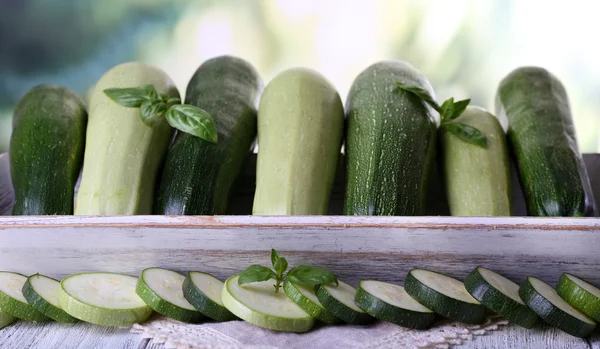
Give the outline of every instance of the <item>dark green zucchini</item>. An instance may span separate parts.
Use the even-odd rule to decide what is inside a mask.
[[[578,148],[574,126],[566,91],[560,81],[546,69],[535,67],[523,67],[515,70],[502,80],[497,91],[496,110],[498,116],[508,122],[508,140],[514,154],[521,184],[525,196],[528,215],[533,216],[597,216],[597,209],[586,168]]]
[[[218,134],[218,143],[214,144],[183,132],[178,133],[166,157],[153,210],[155,214],[174,215],[202,215],[225,214],[229,193],[233,183],[241,171],[243,163],[256,137],[257,131],[257,116],[256,103],[262,88],[262,82],[256,70],[244,60],[229,56],[223,56],[209,60],[202,64],[193,76],[187,87],[185,103],[190,104],[205,110],[213,117]]]
[[[428,92],[434,99],[432,86],[423,75],[407,63],[392,61],[383,61],[370,66],[357,77],[352,86],[347,100],[346,173],[345,215],[382,215],[405,216],[424,215],[428,175],[434,159],[435,151],[436,127],[435,112],[418,96],[396,86],[397,81],[409,86],[417,86]]]
[[[17,104],[13,118],[13,126],[9,151],[12,183],[15,194],[15,202],[12,215],[73,215],[74,189],[83,161],[87,120],[86,108],[83,101],[78,95],[66,88],[54,85],[39,85],[30,90]]]

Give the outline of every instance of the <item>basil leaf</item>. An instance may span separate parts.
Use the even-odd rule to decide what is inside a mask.
[[[171,126],[179,130],[203,139],[212,143],[217,143],[218,139],[217,132],[212,117],[205,111],[192,105],[182,104],[171,106],[166,113],[166,119]]]
[[[168,98],[165,103],[170,104],[180,104],[181,102],[182,101],[178,98]]]
[[[147,98],[151,100],[155,100],[159,99],[159,96],[154,86],[154,85],[149,84],[151,85],[145,85],[144,87],[147,94],[146,93]]]
[[[447,121],[451,119],[451,117],[454,113],[454,109],[455,107],[454,102],[454,98],[451,98],[443,102],[440,112],[441,121],[442,123]]]
[[[144,123],[150,126],[153,124],[156,119],[161,117],[166,112],[167,108],[166,104],[160,100],[145,100],[140,107],[141,118]]]
[[[454,103],[453,113],[452,114],[449,120],[452,120],[458,117],[465,111],[471,100],[469,99],[465,99],[467,100],[462,100]]]
[[[265,281],[269,280],[276,277],[275,273],[270,269],[261,265],[252,265],[240,273],[238,280],[238,284],[241,285],[249,283]]]
[[[287,277],[291,282],[299,284],[309,285],[328,284],[333,283],[338,284],[337,278],[335,274],[325,269],[302,265],[292,268],[287,275]]]
[[[278,258],[279,260],[279,256],[275,249],[271,249],[271,261],[274,268],[277,261]]]
[[[412,86],[406,85],[396,80],[395,82],[397,87],[405,91],[411,92],[420,98],[434,109],[440,113],[440,108],[438,104],[432,97],[428,91],[420,87],[416,86]]]
[[[447,131],[453,134],[462,140],[466,142],[483,148],[487,148],[487,139],[485,135],[480,131],[478,129],[463,123],[455,122],[442,123],[442,127]]]
[[[282,275],[287,269],[288,267],[288,263],[286,259],[282,257],[279,257],[274,265],[274,268],[278,275]]]
[[[153,98],[156,93],[153,86],[154,85],[147,85],[139,87],[131,88],[110,88],[103,91],[107,96],[115,102],[125,107],[139,108],[144,101],[157,98]],[[154,90],[154,94],[153,95],[152,90]]]

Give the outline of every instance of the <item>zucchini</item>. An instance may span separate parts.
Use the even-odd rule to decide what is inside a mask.
[[[600,289],[577,277],[571,274],[563,273],[560,278],[556,288],[559,295],[568,303],[586,315],[592,318],[596,321],[600,321]]]
[[[66,88],[54,85],[39,85],[30,90],[17,104],[13,118],[13,126],[10,143],[10,164],[12,183],[15,195],[15,202],[12,215],[73,215],[74,190],[83,162],[87,116],[84,102],[78,95]]]
[[[408,274],[406,278],[404,287],[407,293],[421,304],[441,315],[452,320],[469,324],[480,324],[485,320],[486,308],[468,293],[463,283],[455,279],[442,274],[422,269],[412,269]]]
[[[557,294],[556,290],[546,283],[535,277],[529,276],[521,285],[519,289],[519,294],[523,301],[547,323],[567,333],[577,337],[587,337],[595,328],[596,322],[576,309],[564,300]]]
[[[283,289],[290,299],[311,316],[327,324],[337,324],[343,321],[335,316],[326,309],[325,309],[318,299],[314,285],[305,285],[297,284],[287,280],[284,284]]]
[[[228,321],[237,320],[238,318],[225,308],[221,300],[221,295],[224,282],[209,274],[200,272],[188,272],[182,286],[183,294],[184,298],[200,312],[211,319],[218,321]]]
[[[515,70],[502,80],[497,91],[496,104],[496,112],[498,116],[508,122],[508,140],[513,150],[521,184],[525,198],[528,216],[597,216],[597,209],[586,168],[578,148],[575,130],[566,91],[560,81],[546,69],[535,67],[522,67]]]
[[[434,98],[434,92],[428,80],[418,71],[407,63],[399,61],[382,61],[372,65],[359,74],[351,87],[346,104],[347,132],[345,148],[346,154],[346,185],[344,211],[345,215],[373,215],[406,216],[424,215],[428,180],[430,171],[434,161],[437,120],[438,114],[418,96],[397,86],[398,81],[406,85],[420,87]]]
[[[261,97],[258,114],[258,135],[259,149],[257,161],[256,189],[253,208],[253,215],[325,215],[328,210],[330,197],[340,154],[344,124],[343,106],[337,91],[323,76],[312,70],[297,68],[282,72],[269,83]]]
[[[297,305],[283,292],[275,292],[273,286],[273,280],[251,283],[240,286],[238,283],[239,274],[231,277],[226,280],[221,295],[221,299],[226,308],[234,314],[247,322],[257,326],[278,331],[293,332],[305,332],[311,329],[315,323],[315,319],[305,312]]]
[[[481,108],[469,106],[460,116],[452,121],[462,123],[476,128],[487,137],[487,147],[483,148],[476,145],[467,143],[441,126],[439,134],[444,184],[451,216],[510,216],[512,199],[511,173],[505,134],[497,118]]]
[[[409,295],[402,286],[378,281],[366,280],[368,281],[361,281],[355,297],[355,303],[362,309],[372,316],[380,320],[390,322],[405,327],[416,329],[424,329],[429,327],[436,317],[434,312],[419,303]]]
[[[467,290],[471,295],[485,306],[511,322],[526,328],[531,328],[536,324],[538,317],[531,309],[526,306],[519,296],[519,285],[501,275],[483,267],[476,267],[467,277],[464,283]]]
[[[257,117],[256,102],[262,89],[262,81],[255,69],[244,60],[229,56],[223,56],[208,60],[200,66],[193,76],[187,87],[185,103],[193,105],[207,111],[213,118],[218,134],[218,143],[214,144],[184,132],[179,132],[167,154],[153,211],[156,214],[173,215],[225,215],[232,185],[238,176],[255,140],[257,131]]]
[[[41,322],[47,322],[51,320],[28,303],[22,292],[23,287],[28,278],[20,274],[8,272],[0,272],[0,310],[2,313],[28,321]]]
[[[357,290],[352,286],[342,281],[338,281],[338,286],[332,285],[319,285],[316,294],[318,299],[323,306],[335,316],[350,324],[361,325],[370,323],[374,320],[372,316],[359,307],[354,301],[356,296]]]
[[[78,273],[67,277],[61,281],[61,287],[59,291],[59,302],[62,309],[70,315],[76,318],[93,324],[107,326],[128,326],[146,321],[152,315],[152,309],[135,293],[137,278],[122,274],[103,272]]]
[[[54,320],[59,322],[74,323],[79,321],[61,309],[59,301],[60,282],[52,278],[40,274],[36,274],[29,277],[25,283],[22,290],[23,295],[30,305],[44,315]]]
[[[194,323],[200,322],[206,318],[191,304],[186,300],[183,294],[183,285],[185,277],[178,273],[170,270],[159,268],[148,268],[143,270],[140,277],[137,282],[136,292],[141,299],[155,311],[170,318],[183,322]]]
[[[8,326],[13,323],[17,320],[17,318],[6,313],[0,312],[0,329],[1,329]]]
[[[172,136],[172,129],[165,118],[158,118],[152,126],[148,126],[140,118],[139,108],[128,108],[118,104],[105,95],[104,90],[110,88],[137,87],[150,84],[154,85],[158,93],[165,93],[170,97],[179,98],[179,93],[170,78],[161,70],[152,66],[136,62],[131,62],[119,65],[111,69],[97,82],[90,98],[89,113],[83,171],[75,205],[75,215],[123,215],[150,214],[152,209],[156,177]]]

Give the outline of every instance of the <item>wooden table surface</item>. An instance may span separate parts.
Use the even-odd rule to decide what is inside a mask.
[[[164,345],[150,344],[148,339],[143,339],[140,335],[130,333],[128,328],[104,327],[82,323],[70,324],[47,323],[43,324],[35,324],[20,321],[0,331],[0,348],[5,349],[112,349],[163,349]],[[596,331],[591,338],[583,339],[573,337],[553,328],[544,325],[532,330],[526,330],[520,327],[511,325],[501,330],[492,332],[486,335],[476,337],[472,340],[454,348],[474,349],[487,348],[515,349],[538,348],[574,349],[600,349],[600,332]]]

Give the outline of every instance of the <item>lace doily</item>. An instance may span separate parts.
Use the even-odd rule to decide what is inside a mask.
[[[446,349],[470,340],[475,336],[483,335],[490,331],[495,331],[508,324],[509,322],[497,316],[489,317],[482,325],[470,325],[444,320],[439,321],[429,330],[411,330],[389,323],[377,322],[369,326],[344,325],[340,326],[318,326],[309,332],[301,334],[276,332],[260,328],[241,321],[237,321],[218,323],[188,324],[169,319],[158,315],[147,323],[133,325],[131,332],[141,334],[143,338],[150,338],[152,344],[163,344],[168,349],[286,349],[325,348],[334,343],[339,347],[351,349],[358,348],[380,349],[416,348]]]

